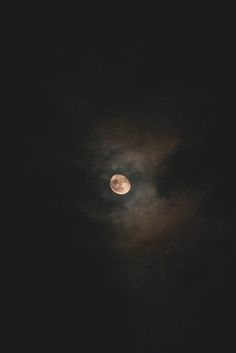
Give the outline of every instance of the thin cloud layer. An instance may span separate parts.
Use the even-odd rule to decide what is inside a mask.
[[[90,171],[102,181],[97,191],[101,198],[104,207],[98,207],[91,204],[86,209],[91,216],[99,218],[113,227],[117,236],[114,240],[119,247],[123,250],[141,246],[145,242],[155,242],[173,232],[177,225],[184,222],[195,215],[202,194],[193,190],[191,194],[176,190],[167,197],[162,195],[161,187],[158,183],[161,176],[165,173],[169,159],[183,142],[180,131],[171,131],[160,122],[156,122],[152,125],[136,123],[134,118],[123,119],[119,117],[109,122],[105,120],[98,124],[92,133],[91,144],[89,148],[92,159]],[[131,192],[125,196],[117,196],[112,194],[109,187],[109,180],[114,173],[122,173],[128,176],[132,184]]]

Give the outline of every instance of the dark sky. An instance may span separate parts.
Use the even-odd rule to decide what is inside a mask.
[[[22,23],[14,35],[15,41],[10,60],[17,83],[13,85],[13,103],[10,112],[12,127],[9,146],[17,160],[17,181],[11,179],[13,193],[10,234],[10,281],[13,287],[10,297],[12,310],[11,319],[14,327],[11,340],[31,351],[98,352],[156,353],[175,352],[235,352],[235,261],[236,252],[235,229],[235,150],[233,68],[228,37],[219,30],[200,31],[197,27],[191,34],[185,30],[176,33],[176,24],[163,31],[151,29],[151,34],[131,31],[128,36],[118,30],[114,35],[106,31],[106,37],[97,34],[97,25],[90,26],[91,34],[73,26],[73,34],[63,31],[69,19],[57,30],[49,22],[41,27],[38,21],[33,31]],[[132,185],[131,193],[118,198],[109,190],[109,178],[118,171],[130,177]]]

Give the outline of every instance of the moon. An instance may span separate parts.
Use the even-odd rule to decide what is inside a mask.
[[[128,193],[129,192],[131,188],[131,184],[127,177],[121,174],[117,174],[113,175],[110,181],[110,186],[112,191],[117,194],[119,195],[123,195]]]

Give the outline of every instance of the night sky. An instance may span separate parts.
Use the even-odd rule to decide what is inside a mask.
[[[142,33],[123,35],[118,31],[114,34],[98,35],[96,26],[90,28],[91,33],[73,27],[73,36],[63,32],[63,23],[59,31],[48,25],[32,32],[22,23],[21,33],[15,30],[15,43],[11,58],[12,68],[17,81],[13,86],[13,101],[10,110],[12,128],[9,144],[17,161],[17,178],[10,179],[12,192],[10,226],[10,281],[13,288],[10,295],[12,313],[10,319],[12,326],[10,341],[32,352],[105,352],[116,353],[235,352],[236,285],[235,281],[236,257],[235,223],[235,131],[233,122],[235,117],[231,56],[227,50],[229,43],[212,30],[200,35],[198,30],[180,42],[174,25],[170,33],[151,30],[153,36]],[[119,196],[112,193],[109,186],[111,175],[122,172],[132,183],[131,191],[127,195]]]

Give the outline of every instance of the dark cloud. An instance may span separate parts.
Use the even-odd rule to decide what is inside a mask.
[[[216,166],[208,149],[209,141],[209,110],[202,102],[207,98],[198,93],[196,102],[196,92],[190,89],[187,95],[185,85],[182,93],[175,91],[178,103],[173,102],[173,91],[164,97],[157,90],[155,104],[155,94],[149,102],[144,98],[143,105],[138,101],[136,107],[125,109],[118,114],[112,111],[112,106],[94,119],[88,129],[86,142],[79,142],[78,146],[84,151],[85,158],[74,158],[73,163],[81,168],[90,180],[91,188],[83,202],[77,202],[78,210],[85,213],[92,222],[98,222],[108,230],[106,242],[110,244],[115,267],[114,276],[119,273],[119,290],[129,298],[129,306],[130,340],[136,342],[141,352],[164,347],[169,350],[177,345],[190,346],[196,329],[202,337],[207,334],[208,341],[212,341],[212,327],[208,334],[204,333],[215,314],[216,304],[209,299],[217,292],[224,298],[222,285],[227,271],[231,272],[233,267],[233,258],[226,262],[220,248],[222,242],[231,243],[233,232],[233,218],[229,216],[212,220],[210,213],[217,214],[206,206],[220,196],[219,182],[225,182],[215,170]],[[128,176],[132,183],[131,192],[122,198],[111,193],[109,186],[110,177],[116,173],[123,173]],[[204,316],[206,321],[201,325]],[[226,315],[221,312],[219,317]]]
[[[25,303],[31,292],[31,305],[27,304],[29,311],[34,308],[31,318],[38,328],[44,327],[56,337],[63,334],[84,352],[86,347],[94,351],[104,345],[104,351],[152,352],[201,351],[204,346],[209,352],[220,343],[233,342],[231,321],[235,313],[235,249],[234,144],[234,132],[229,117],[229,86],[212,71],[186,61],[175,71],[182,79],[173,77],[170,63],[173,53],[165,65],[159,51],[140,51],[136,49],[114,50],[62,50],[51,49],[49,66],[40,66],[40,72],[35,69],[36,78],[24,76],[24,93],[21,116],[17,126],[22,125],[24,148],[16,150],[25,156],[24,163],[19,163],[21,176],[15,205],[17,209],[16,235],[21,229],[17,244],[21,244],[17,257],[19,263],[24,260],[22,285]],[[109,185],[110,177],[116,173],[124,173],[132,182],[132,191],[123,197],[112,194]],[[182,78],[183,65],[193,72],[197,66],[197,77]]]

